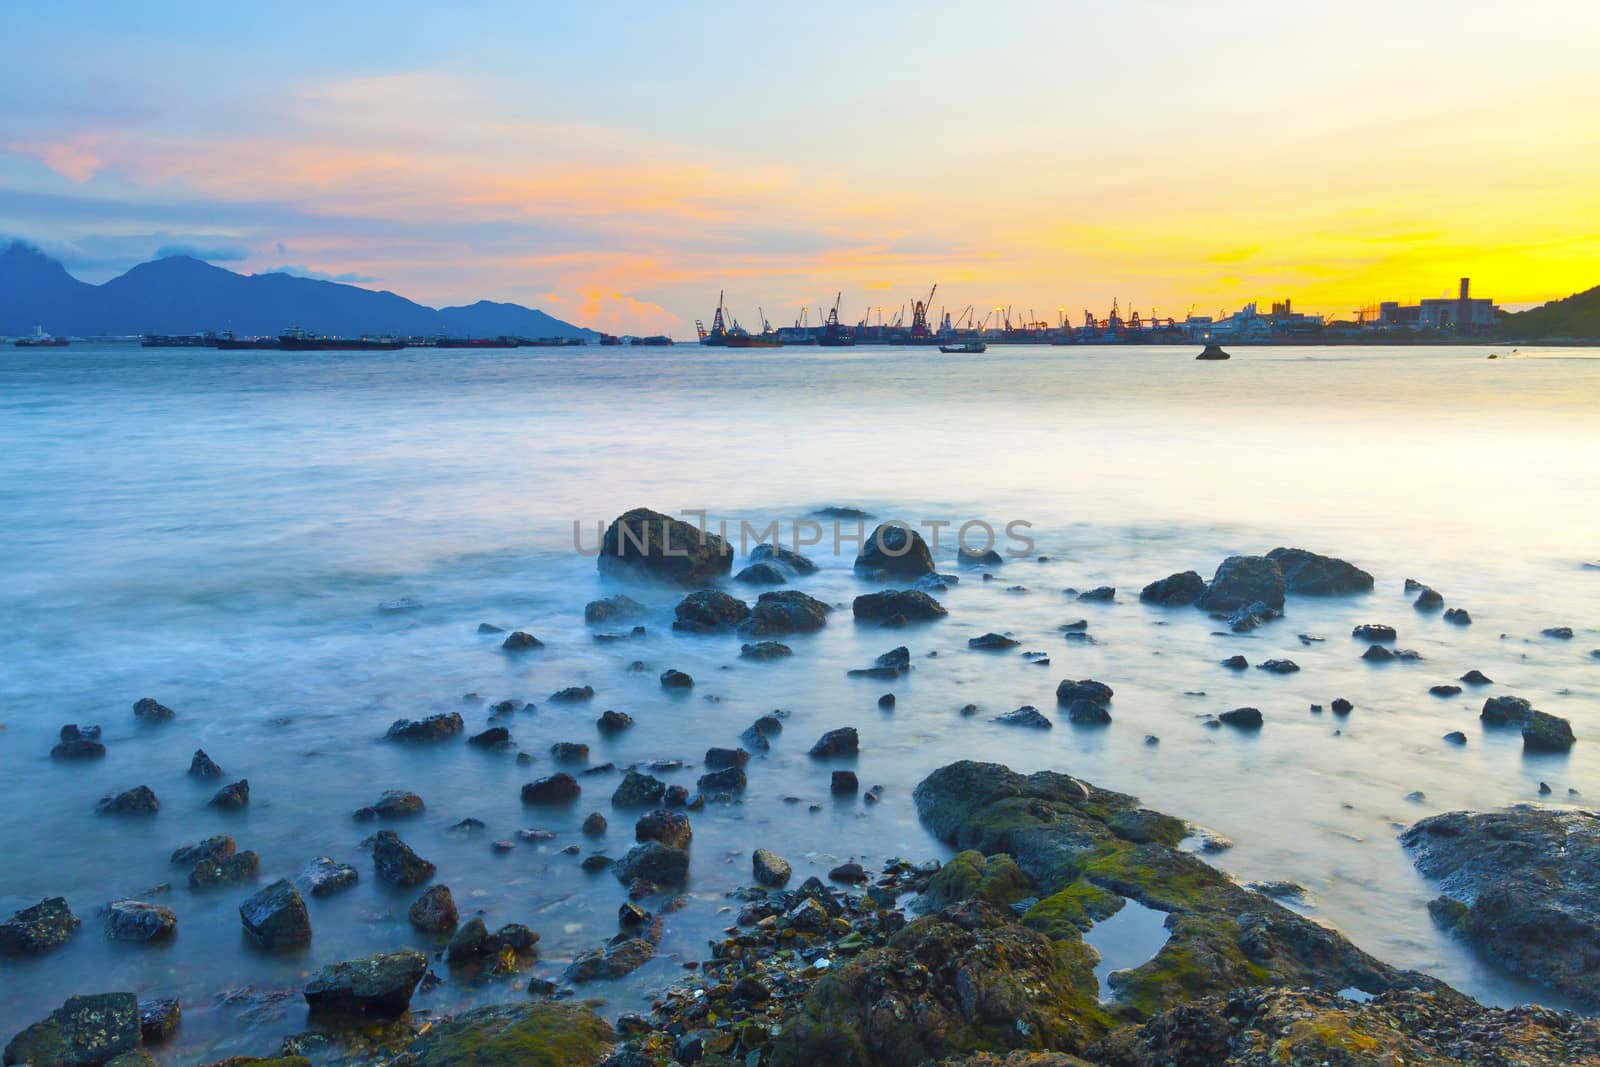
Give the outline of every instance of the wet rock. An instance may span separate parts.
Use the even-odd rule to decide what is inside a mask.
[[[660,675],[659,680],[661,687],[669,690],[693,688],[694,680],[688,673],[675,669],[669,669]]]
[[[312,1014],[363,1015],[384,1018],[397,1018],[407,1011],[414,991],[427,969],[427,958],[420,952],[405,950],[331,964],[318,972],[304,988],[304,997]]]
[[[1101,726],[1111,724],[1111,715],[1105,707],[1090,700],[1080,698],[1072,701],[1066,708],[1066,714],[1070,722],[1078,725]]]
[[[1468,685],[1486,685],[1493,684],[1493,680],[1488,677],[1476,668],[1468,671],[1459,678],[1459,681]]]
[[[692,830],[688,817],[679,812],[663,809],[658,809],[640,817],[635,824],[635,838],[640,844],[653,841],[672,848],[687,850],[692,841]]]
[[[837,770],[831,773],[830,792],[834,795],[853,795],[859,791],[859,781],[855,772],[846,770]]]
[[[1282,612],[1287,581],[1277,563],[1263,556],[1232,556],[1222,562],[1206,590],[1196,602],[1196,607],[1209,612],[1233,612],[1258,602],[1275,611]]]
[[[1567,752],[1575,741],[1574,733],[1568,720],[1533,709],[1523,723],[1522,732],[1525,750],[1551,752]]]
[[[298,888],[314,897],[328,896],[351,887],[359,881],[359,874],[356,868],[350,865],[337,862],[328,857],[318,857],[301,870],[295,880]]]
[[[459,922],[459,914],[449,887],[442,885],[435,885],[428,888],[408,909],[408,919],[413,927],[433,935],[447,934],[456,929]]]
[[[1394,652],[1386,647],[1376,644],[1372,644],[1366,649],[1361,658],[1369,662],[1388,662],[1393,660],[1397,657]]]
[[[635,621],[644,617],[647,609],[643,605],[629,597],[620,594],[589,602],[584,609],[585,621],[590,624],[602,624]]]
[[[799,552],[779,545],[763,542],[753,547],[748,557],[751,564],[774,563],[798,575],[807,575],[815,572],[817,568],[814,562]]]
[[[512,738],[509,730],[503,726],[491,726],[480,732],[469,737],[467,743],[476,747],[493,749],[509,747],[512,743]]]
[[[560,763],[586,763],[589,757],[589,746],[583,743],[571,742],[556,742],[550,746],[550,753],[554,761]]]
[[[753,585],[782,585],[788,583],[784,570],[772,562],[759,562],[748,565],[735,575],[734,580],[743,583]]]
[[[665,784],[655,777],[633,770],[629,770],[618,785],[611,798],[613,806],[621,808],[653,807],[660,804],[665,790]]]
[[[673,629],[680,632],[709,633],[731,629],[750,615],[750,608],[745,602],[719,590],[699,590],[684,597],[675,608],[675,618]]]
[[[437,868],[434,864],[420,857],[394,832],[386,829],[377,831],[373,839],[373,858],[376,875],[382,882],[404,888],[414,887],[432,878]]]
[[[1466,745],[1468,740],[1466,735],[1460,731],[1453,731],[1443,736],[1443,740],[1450,744],[1459,745]]]
[[[61,726],[58,743],[52,748],[50,755],[52,759],[60,761],[76,761],[103,758],[107,749],[100,739],[101,733],[99,726],[81,728],[75,724]]]
[[[581,792],[581,786],[573,775],[563,772],[559,772],[553,775],[537,779],[522,786],[520,795],[523,803],[533,805],[551,805],[571,803],[577,799]]]
[[[504,628],[485,622],[481,622],[475,631],[480,635],[490,635],[504,633]]]
[[[1196,572],[1192,570],[1173,574],[1166,578],[1152,582],[1142,589],[1140,595],[1141,602],[1169,606],[1184,606],[1193,604],[1206,592],[1207,582]]]
[[[117,1057],[138,1050],[141,1040],[138,1001],[133,993],[111,993],[69,998],[47,1018],[24,1029],[5,1046],[3,1060],[5,1064],[25,1064],[31,1067],[101,1067]]]
[[[566,687],[551,694],[548,699],[551,703],[579,703],[587,701],[593,698],[595,691],[591,685]]]
[[[457,966],[473,962],[493,953],[494,949],[489,932],[482,918],[476,916],[471,918],[454,933],[445,949],[444,957],[448,965]]]
[[[720,536],[647,508],[635,508],[616,519],[606,531],[597,564],[601,573],[633,577],[641,577],[692,588],[706,585],[732,571],[732,551]]]
[[[739,626],[739,632],[746,636],[765,637],[814,632],[824,627],[830,606],[798,590],[784,590],[761,594],[749,618]]]
[[[881,709],[892,710],[896,705],[897,700],[895,694],[891,693],[881,694],[877,701],[877,706]]]
[[[1445,610],[1443,615],[1444,621],[1460,626],[1470,625],[1472,621],[1470,614],[1464,609],[1457,607],[1453,607]]]
[[[597,727],[601,732],[610,734],[619,733],[630,728],[635,724],[633,718],[628,714],[608,709],[601,714],[597,721]]]
[[[1020,642],[997,633],[990,632],[968,640],[968,648],[982,650],[1006,650],[1020,646]]]
[[[884,573],[897,577],[914,579],[935,571],[931,553],[920,533],[903,525],[887,523],[878,526],[864,543],[854,562],[855,570],[870,573]]]
[[[1264,722],[1260,710],[1253,707],[1241,707],[1220,713],[1218,717],[1220,722],[1248,730],[1259,730]]]
[[[587,1067],[600,1061],[616,1038],[611,1026],[587,1007],[545,1001],[484,1007],[458,1014],[435,1024],[412,1043],[405,1058],[416,1067],[490,1067],[494,1065],[517,1065],[521,1067]]]
[[[746,773],[741,767],[733,766],[710,772],[699,777],[696,785],[702,794],[743,791],[746,787],[747,781]]]
[[[209,807],[225,810],[238,810],[247,806],[249,802],[249,783],[247,779],[242,779],[218,790],[208,802]]]
[[[1437,697],[1449,698],[1460,695],[1463,690],[1461,686],[1453,684],[1437,684],[1429,687],[1429,693]]]
[[[1002,566],[1005,562],[1000,553],[992,548],[981,550],[971,550],[964,547],[959,547],[957,555],[958,564],[968,567],[993,567]]]
[[[142,1040],[147,1045],[160,1044],[169,1039],[177,1030],[181,1023],[182,1012],[179,998],[156,998],[138,1002],[139,1023]]]
[[[1278,674],[1286,674],[1298,672],[1301,668],[1294,661],[1286,659],[1269,659],[1257,665],[1257,669]]]
[[[133,704],[133,713],[139,721],[149,724],[156,724],[170,721],[176,717],[175,711],[146,696]]]
[[[81,921],[73,915],[64,897],[45,898],[38,903],[18,911],[0,925],[0,955],[39,955],[61,946],[74,935]]]
[[[763,641],[755,643],[741,645],[741,658],[759,661],[768,661],[782,658],[792,655],[792,649],[788,646],[775,641]]]
[[[825,758],[853,755],[859,752],[859,738],[857,730],[853,727],[844,727],[824,733],[808,752],[812,757]]]
[[[375,804],[358,809],[353,816],[359,820],[402,818],[421,814],[425,809],[424,801],[420,796],[412,792],[401,790],[389,790],[384,792]]]
[[[1348,715],[1353,709],[1353,704],[1348,699],[1340,697],[1333,700],[1330,705],[1332,712],[1337,715]]]
[[[833,868],[828,874],[829,880],[851,885],[862,885],[868,882],[869,876],[864,867],[859,863],[851,861]]]
[[[582,833],[587,836],[601,836],[606,832],[608,825],[604,815],[599,812],[591,812],[584,820],[580,828]]]
[[[159,802],[154,792],[147,787],[142,785],[118,794],[107,795],[97,802],[96,811],[102,814],[143,816],[155,814],[159,809]]]
[[[459,713],[451,712],[430,716],[421,720],[400,719],[394,722],[384,736],[391,740],[422,743],[443,741],[462,733],[464,729],[464,721]]]
[[[1394,627],[1384,624],[1373,624],[1369,623],[1358,625],[1352,629],[1352,637],[1371,642],[1394,642],[1397,638],[1397,632]]]
[[[188,772],[189,776],[202,778],[221,777],[225,774],[223,769],[211,759],[203,749],[197,749],[193,755]]]
[[[1110,602],[1114,600],[1116,591],[1115,587],[1103,586],[1079,593],[1075,599],[1086,602]]]
[[[515,653],[524,652],[544,648],[544,643],[534,635],[523,631],[514,631],[505,638],[501,646],[504,651]]]
[[[1548,638],[1563,640],[1570,640],[1574,635],[1573,629],[1569,626],[1560,626],[1541,629],[1541,635]]]
[[[1057,703],[1064,706],[1071,704],[1075,700],[1082,699],[1102,704],[1110,703],[1115,693],[1109,685],[1092,679],[1070,680],[1059,682],[1056,692]]]
[[[1300,549],[1279,547],[1269,552],[1266,558],[1276,563],[1283,574],[1287,591],[1298,595],[1313,596],[1339,596],[1371,591],[1374,587],[1374,580],[1371,574],[1343,560]]]
[[[724,748],[714,747],[707,750],[704,760],[705,767],[712,769],[716,769],[745,766],[751,760],[751,753],[741,748]]]
[[[1249,664],[1246,658],[1242,655],[1235,655],[1221,661],[1221,665],[1232,670],[1244,670],[1248,668]]]
[[[265,887],[249,898],[240,907],[239,912],[246,933],[256,945],[268,951],[302,947],[310,943],[312,932],[308,913],[302,898],[291,882],[281,879]]]
[[[177,916],[167,907],[129,899],[110,902],[107,908],[107,935],[113,940],[140,942],[148,942],[167,939],[174,935],[177,929]]]
[[[1428,905],[1436,921],[1459,934],[1486,958],[1505,970],[1563,994],[1591,1008],[1600,1006],[1600,971],[1593,963],[1600,955],[1600,894],[1596,894],[1596,872],[1600,870],[1600,815],[1591,812],[1518,806],[1493,813],[1453,812],[1424,819],[1406,830],[1400,838],[1423,875],[1437,881],[1443,895]]]
[[[686,850],[669,846],[658,841],[647,841],[634,846],[616,866],[615,872],[620,880],[626,884],[638,879],[659,886],[682,886],[687,880],[689,855]]]
[[[792,873],[791,865],[781,857],[764,848],[759,848],[754,851],[752,858],[752,871],[754,880],[759,885],[780,888],[788,883]]]
[[[1442,595],[1432,588],[1424,587],[1419,593],[1413,605],[1418,611],[1429,612],[1440,610],[1444,602]]]
[[[1508,694],[1487,698],[1480,712],[1480,719],[1486,724],[1494,726],[1520,725],[1527,720],[1533,710],[1528,700]]]
[[[938,910],[957,903],[976,900],[1000,907],[1006,907],[1033,894],[1033,885],[1011,856],[1002,853],[986,857],[982,852],[967,850],[954,857],[934,874],[924,894],[924,902],[928,910]]]
[[[885,590],[856,597],[851,605],[855,619],[896,625],[912,622],[929,621],[946,616],[947,612],[939,602],[920,590]]]
[[[175,850],[171,860],[177,866],[190,868],[188,882],[192,889],[204,889],[236,884],[255,879],[259,866],[259,858],[254,851],[237,851],[232,837],[216,836],[194,845]]]
[[[1036,708],[1030,705],[1025,705],[1002,715],[994,717],[990,721],[1005,725],[1041,729],[1051,729],[1053,725],[1049,718],[1044,715]]]

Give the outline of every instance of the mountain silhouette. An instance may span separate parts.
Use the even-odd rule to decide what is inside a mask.
[[[240,336],[275,335],[294,325],[317,334],[352,337],[367,334],[464,337],[597,338],[598,334],[521,305],[483,301],[462,307],[432,309],[390,292],[279,273],[244,275],[181,254],[146,262],[98,286],[75,279],[59,263],[20,241],[0,251],[0,335],[30,334],[36,325],[57,336],[176,334],[229,330]]]

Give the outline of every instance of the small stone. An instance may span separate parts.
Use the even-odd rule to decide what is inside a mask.
[[[247,779],[242,779],[219,790],[208,803],[209,807],[227,810],[237,810],[246,807],[249,802],[249,783]]]
[[[1493,680],[1475,668],[1464,673],[1458,680],[1469,685],[1484,685],[1493,684]]]
[[[1453,731],[1444,735],[1443,740],[1450,744],[1459,745],[1466,745],[1468,740],[1466,735],[1460,731]]]
[[[1443,617],[1445,621],[1460,626],[1466,626],[1472,623],[1471,617],[1467,610],[1457,607],[1453,607],[1445,610]]]
[[[854,727],[844,727],[826,732],[809,750],[809,755],[818,758],[824,758],[857,754],[859,750],[859,739],[857,731]]]
[[[577,799],[581,792],[581,787],[573,776],[564,772],[559,773],[524,784],[521,790],[521,799],[524,804],[542,805],[571,803]]]
[[[868,880],[868,875],[862,865],[852,861],[833,868],[829,873],[829,879],[847,884],[865,884]]]
[[[436,870],[435,865],[419,856],[397,835],[392,831],[385,829],[377,832],[373,839],[373,858],[375,870],[379,879],[389,884],[409,888],[431,879]]]
[[[438,935],[448,934],[458,926],[459,914],[449,887],[442,885],[434,885],[427,889],[408,909],[408,918],[412,926],[427,933]]]
[[[1260,710],[1253,707],[1240,707],[1221,713],[1218,717],[1219,721],[1242,729],[1251,730],[1260,729],[1263,723],[1263,718]]]
[[[602,713],[596,723],[599,730],[606,733],[617,733],[630,728],[634,725],[634,720],[628,714],[608,709]]]
[[[543,642],[533,635],[522,631],[514,631],[506,637],[501,646],[503,650],[510,652],[523,652],[543,648]]]
[[[1221,665],[1232,670],[1243,670],[1248,668],[1249,664],[1246,658],[1242,655],[1237,654],[1221,661]]]
[[[789,863],[767,849],[757,848],[753,854],[752,861],[753,875],[757,884],[769,887],[781,887],[787,883],[792,873]]]
[[[315,897],[327,896],[355,885],[359,880],[359,872],[352,866],[337,862],[328,857],[318,857],[305,867],[296,878],[297,887]]]
[[[607,831],[607,821],[601,812],[591,812],[584,820],[581,826],[581,832],[588,836],[601,836]]]
[[[198,749],[193,755],[188,772],[190,776],[203,778],[216,777],[222,777],[224,773],[223,769],[211,759],[203,749]]]
[[[675,669],[669,669],[660,675],[660,686],[665,689],[687,689],[693,686],[694,680],[688,673]]]
[[[572,742],[556,742],[549,747],[552,758],[559,763],[582,763],[587,762],[589,755],[589,748],[587,744]]]
[[[139,1023],[142,1040],[146,1045],[159,1044],[169,1039],[177,1030],[181,1022],[182,1013],[179,998],[159,998],[138,1002]]]
[[[855,772],[847,770],[836,770],[831,774],[830,790],[833,795],[853,795],[859,791],[859,784],[858,777]]]
[[[1353,704],[1347,699],[1341,697],[1333,700],[1330,705],[1331,711],[1337,715],[1349,715],[1353,709]]]
[[[551,694],[548,700],[553,703],[580,703],[592,699],[595,694],[593,687],[588,685],[566,687]]]
[[[877,703],[878,707],[882,709],[893,709],[896,705],[896,698],[894,693],[886,693],[879,697]]]
[[[141,785],[122,793],[104,796],[96,805],[96,811],[101,814],[145,816],[155,814],[159,809],[159,802],[154,792],[147,787]]]
[[[143,722],[151,724],[162,723],[170,721],[176,717],[174,711],[151,698],[147,697],[139,700],[133,706],[133,712],[136,718]]]
[[[513,741],[509,730],[503,726],[491,726],[480,732],[472,735],[467,740],[467,744],[481,748],[501,748],[508,747]]]
[[[107,934],[112,940],[142,942],[150,942],[170,938],[177,932],[177,916],[167,907],[129,899],[113,901],[107,908]]]
[[[1036,708],[1030,705],[1025,705],[1003,715],[992,718],[992,722],[1006,725],[1040,729],[1053,729],[1053,723]],[[1087,700],[1083,703],[1092,703]]]
[[[1263,670],[1270,673],[1285,674],[1298,672],[1300,668],[1294,661],[1285,659],[1269,659],[1257,665],[1257,669]]]

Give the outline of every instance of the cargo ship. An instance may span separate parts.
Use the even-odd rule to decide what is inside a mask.
[[[365,336],[355,339],[317,336],[297,327],[292,327],[279,336],[277,348],[288,351],[392,351],[404,348],[406,343],[393,337],[381,336],[373,337]]]
[[[664,335],[653,335],[644,337],[633,337],[629,343],[633,346],[671,346],[675,343],[671,337]]]
[[[66,338],[60,338],[44,333],[41,327],[36,327],[34,335],[30,337],[17,338],[13,343],[17,347],[67,347],[71,342]]]
[[[216,336],[214,347],[223,350],[276,350],[281,347],[278,339],[270,337],[256,337],[238,338],[230,331],[224,331]]]
[[[433,340],[428,347],[456,349],[501,349],[518,347],[520,342],[516,338],[502,336],[494,338],[452,338],[440,337]]]
[[[143,335],[140,347],[149,348],[213,347],[217,347],[218,336],[209,331],[199,334],[172,335],[152,334]]]

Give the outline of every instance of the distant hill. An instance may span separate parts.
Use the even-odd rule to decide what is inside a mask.
[[[1529,340],[1551,338],[1600,339],[1600,285],[1560,300],[1550,302],[1540,307],[1505,315],[1496,326],[1496,334],[1506,339]]]
[[[183,255],[146,262],[97,287],[74,278],[56,261],[19,241],[0,251],[0,335],[30,334],[36,326],[60,336],[200,333],[205,330],[230,330],[241,336],[276,335],[292,325],[325,335],[393,334],[403,336],[598,338],[598,334],[521,305],[483,301],[463,307],[432,309],[390,292],[278,273],[243,275]]]

